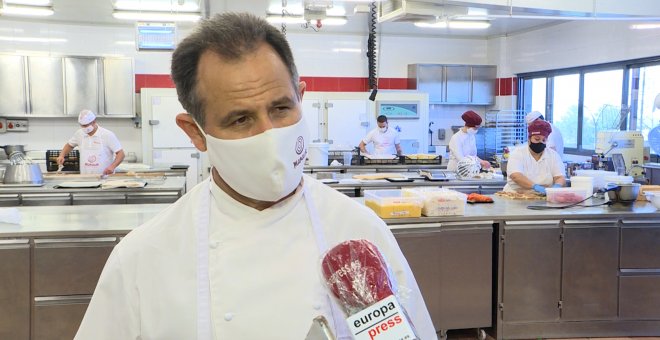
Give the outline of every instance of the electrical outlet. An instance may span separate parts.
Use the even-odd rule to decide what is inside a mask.
[[[7,131],[6,128],[6,119],[2,118],[0,118],[0,133],[5,133]]]
[[[7,119],[6,123],[6,127],[8,132],[27,132],[28,130],[28,121],[26,120],[14,119]]]

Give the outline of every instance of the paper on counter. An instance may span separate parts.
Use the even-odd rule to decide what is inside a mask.
[[[146,186],[146,182],[144,181],[128,180],[106,180],[101,184],[101,188],[103,189],[120,188],[142,188]]]
[[[0,208],[0,223],[20,224],[21,220],[21,216],[20,212],[17,208],[13,207],[11,208]]]

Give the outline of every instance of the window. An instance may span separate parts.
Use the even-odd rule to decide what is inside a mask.
[[[563,133],[565,153],[589,155],[594,152],[598,131],[616,129],[641,131],[646,140],[650,130],[660,125],[660,110],[654,107],[654,99],[660,92],[660,57],[655,57],[614,63],[532,73],[519,75],[519,87],[518,108],[524,112],[539,111]]]

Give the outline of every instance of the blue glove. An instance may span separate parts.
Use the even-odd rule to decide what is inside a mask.
[[[560,184],[556,183],[552,185],[552,188],[559,188],[564,187]]]
[[[539,184],[534,184],[532,188],[535,191],[541,194],[545,195],[546,193],[546,188],[543,186]]]

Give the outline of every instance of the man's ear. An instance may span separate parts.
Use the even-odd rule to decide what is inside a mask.
[[[299,100],[300,98],[301,102],[306,88],[306,83],[304,81],[300,81],[298,87]]]
[[[202,152],[206,152],[206,141],[203,133],[198,127],[198,126],[194,121],[192,115],[185,113],[181,113],[176,116],[176,123],[188,136],[195,147]]]

